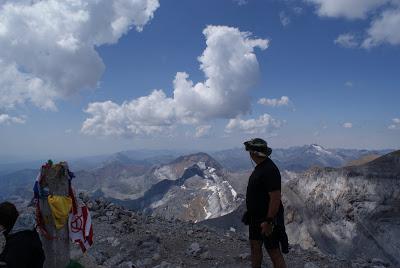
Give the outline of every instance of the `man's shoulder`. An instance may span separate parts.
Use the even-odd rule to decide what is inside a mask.
[[[267,170],[273,170],[278,169],[276,165],[273,161],[273,160],[268,157],[268,158],[265,159],[260,165],[260,169]]]

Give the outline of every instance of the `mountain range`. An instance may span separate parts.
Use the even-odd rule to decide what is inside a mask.
[[[400,150],[385,155],[386,151],[376,151],[337,149],[328,150],[316,144],[288,149],[278,149],[273,151],[272,157],[279,166],[282,174],[282,194],[285,207],[285,216],[290,243],[299,245],[303,248],[314,250],[348,259],[357,256],[371,255],[385,260],[396,266],[400,264],[400,244],[396,238],[400,236]],[[243,201],[248,177],[252,167],[247,153],[239,149],[233,149],[228,151],[189,154],[177,157],[172,154],[138,156],[132,153],[120,152],[104,158],[98,163],[87,168],[75,171],[74,187],[96,198],[101,198],[148,215],[194,222],[202,222],[212,227],[229,230],[233,227],[237,232],[246,232],[246,228],[241,224],[240,219],[245,209]],[[33,182],[37,174],[38,169],[23,169],[0,177],[0,199],[26,202],[31,198]],[[243,163],[239,168],[234,168],[234,163]],[[246,159],[248,166],[243,165]]]
[[[347,165],[351,161],[360,159],[360,158],[372,155],[381,156],[394,150],[390,149],[381,150],[335,149],[328,149],[316,144],[299,146],[281,149],[273,149],[271,157],[280,169],[281,171],[285,170],[297,172],[305,171],[311,167],[339,167]],[[212,153],[210,154],[227,169],[233,172],[242,171],[252,169],[252,165],[248,153],[241,148],[236,148]]]

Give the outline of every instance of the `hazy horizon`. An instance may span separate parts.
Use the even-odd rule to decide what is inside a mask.
[[[212,149],[200,149],[180,148],[182,149],[174,148],[158,148],[136,148],[117,150],[106,151],[101,153],[84,154],[80,155],[59,155],[52,153],[39,155],[35,155],[1,154],[0,152],[0,165],[5,164],[14,164],[28,162],[40,161],[44,161],[48,159],[55,159],[56,161],[73,160],[77,160],[81,158],[101,157],[105,157],[110,156],[114,154],[126,152],[150,152],[159,153],[159,155],[171,153],[174,153],[178,155],[185,155],[189,154],[202,152],[207,153],[211,153],[235,149],[243,149],[243,153],[245,150],[240,146],[235,146],[237,147],[232,147]],[[356,148],[334,147],[326,147],[320,144],[315,144],[321,146],[326,149],[330,150],[331,149],[357,150],[380,151],[392,150],[395,151],[400,149],[400,148]],[[313,145],[311,144],[302,144],[304,145],[299,145],[283,147],[273,147],[273,149],[287,149],[292,148]]]

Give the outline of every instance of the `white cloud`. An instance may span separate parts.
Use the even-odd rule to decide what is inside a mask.
[[[5,124],[17,123],[18,124],[24,124],[26,120],[22,117],[13,117],[7,114],[0,114],[0,125]]]
[[[351,81],[346,81],[345,84],[346,87],[353,87],[353,82]]]
[[[285,96],[283,96],[279,99],[274,99],[276,98],[270,99],[266,98],[262,98],[258,100],[258,104],[263,104],[261,105],[276,107],[285,106],[289,105],[290,101],[289,97]]]
[[[58,95],[54,87],[40,78],[28,73],[24,73],[20,71],[15,63],[4,63],[4,61],[0,59],[0,108],[5,109],[10,109],[15,108],[16,105],[21,105],[28,101],[43,109],[55,110],[56,106],[54,102]]]
[[[104,70],[104,65],[95,48],[100,45],[116,43],[121,36],[129,31],[132,26],[140,32],[153,16],[155,11],[159,6],[158,0],[100,0],[96,1],[74,0],[65,1],[48,0],[44,1],[0,1],[0,109],[10,109],[23,104],[30,103],[44,109],[56,109],[55,100],[79,93],[82,89],[95,88]]]
[[[211,126],[212,125],[201,125],[203,126],[198,126],[196,129],[195,137],[198,138],[200,138],[208,136],[210,134]]]
[[[353,124],[349,122],[347,122],[343,124],[342,127],[345,128],[352,128],[353,126]]]
[[[349,48],[354,48],[359,46],[359,44],[356,38],[353,34],[347,33],[346,34],[342,34],[337,37],[334,41],[334,43],[342,47]]]
[[[173,97],[169,97],[161,90],[157,90],[148,96],[142,97],[119,105],[110,101],[105,102],[91,103],[85,111],[92,116],[83,123],[82,132],[86,134],[115,135],[128,135],[162,131],[164,127],[172,126],[176,124],[199,123],[203,121],[218,118],[233,118],[241,114],[247,114],[250,110],[250,99],[249,92],[257,81],[259,73],[258,61],[254,52],[254,48],[267,49],[269,40],[251,38],[251,34],[247,32],[242,32],[235,28],[224,26],[207,26],[202,33],[205,35],[207,47],[198,59],[200,63],[200,69],[204,72],[206,80],[195,84],[185,72],[179,72],[175,75]]]
[[[378,17],[373,20],[367,32],[368,37],[364,41],[362,44],[362,47],[367,48],[371,48],[375,46],[379,45],[383,43],[387,43],[393,45],[400,45],[400,8],[395,9],[386,10]]]
[[[239,118],[230,119],[228,123],[225,128],[225,132],[230,133],[237,131],[244,132],[248,134],[260,134],[269,132],[279,128],[282,126],[282,121],[273,118],[268,114],[263,114],[257,119],[243,120]]]
[[[350,19],[371,19],[370,27],[366,31],[366,36],[363,41],[359,40],[352,34],[340,34],[334,43],[347,48],[361,47],[368,49],[386,43],[392,45],[400,45],[400,31],[398,30],[400,26],[400,0],[334,0],[304,0],[317,6],[317,13],[319,16],[338,17],[342,17]]]
[[[246,0],[234,0],[234,2],[235,2],[240,6],[245,5],[249,2]]]
[[[301,7],[297,7],[299,6],[295,7],[294,6],[293,10],[296,15],[301,15],[303,12],[303,8]]]
[[[392,121],[393,124],[389,125],[388,128],[388,129],[393,130],[400,129],[400,118],[393,118]]]
[[[81,131],[86,134],[91,135],[106,135],[124,136],[139,135],[143,134],[148,135],[154,133],[159,133],[177,122],[178,118],[173,99],[167,98],[164,92],[160,90],[155,90],[148,96],[142,97],[129,102],[125,102],[121,105],[108,101],[104,102],[90,103],[85,112],[93,116],[84,121]]]
[[[365,19],[368,13],[385,4],[390,2],[390,0],[305,0],[308,2],[317,5],[317,13],[319,16],[336,17],[343,17],[349,19]]]
[[[279,13],[279,16],[281,24],[285,27],[286,26],[290,24],[291,20],[289,16],[283,11]]]

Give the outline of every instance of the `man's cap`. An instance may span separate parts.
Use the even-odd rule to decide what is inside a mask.
[[[258,155],[266,157],[267,156],[271,155],[272,151],[272,150],[268,145],[266,141],[260,138],[255,138],[244,142],[245,148],[246,151],[253,152],[257,152],[258,154]]]

